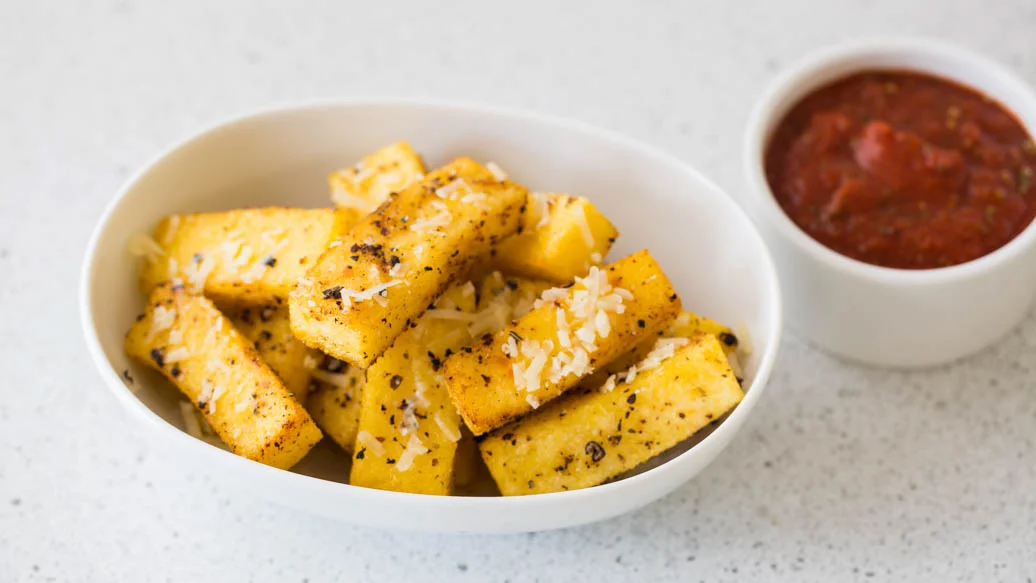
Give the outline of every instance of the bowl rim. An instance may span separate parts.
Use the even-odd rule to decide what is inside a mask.
[[[111,393],[140,422],[155,429],[157,436],[165,436],[165,442],[188,450],[194,461],[217,464],[239,472],[253,472],[256,478],[268,480],[278,487],[300,490],[320,495],[360,497],[364,501],[436,508],[440,510],[476,510],[527,505],[531,502],[562,505],[577,498],[603,499],[613,492],[637,486],[690,461],[688,454],[707,443],[719,441],[724,434],[737,431],[762,394],[770,378],[779,350],[783,324],[781,289],[772,255],[756,226],[742,209],[727,193],[699,171],[659,148],[585,122],[537,112],[470,102],[417,98],[387,97],[317,99],[275,104],[208,124],[162,149],[126,179],[106,206],[93,229],[85,251],[79,285],[80,322],[89,354]],[[150,172],[173,154],[220,131],[268,117],[329,109],[379,107],[420,107],[436,111],[462,112],[536,122],[586,134],[596,139],[623,146],[687,174],[720,204],[740,217],[761,253],[759,265],[771,286],[764,298],[763,312],[769,314],[770,337],[764,340],[768,349],[761,355],[755,376],[743,399],[710,434],[686,451],[658,466],[620,480],[578,490],[520,496],[442,496],[399,492],[367,488],[276,468],[257,463],[195,438],[168,422],[143,403],[123,381],[104,353],[91,307],[94,301],[92,290],[98,246],[112,218],[126,196]],[[756,348],[765,343],[751,339]]]
[[[1028,124],[1019,112],[1020,107],[1009,107],[1001,96],[1008,92],[1022,97],[1031,119],[1036,119],[1036,92],[1016,74],[998,62],[977,52],[941,40],[907,37],[876,37],[849,41],[816,50],[801,58],[771,81],[751,111],[744,138],[743,161],[752,206],[798,250],[828,268],[848,276],[900,287],[918,287],[947,284],[975,278],[1014,260],[1036,245],[1036,221],[1032,222],[1016,236],[998,249],[965,263],[944,267],[925,269],[903,269],[874,265],[846,256],[823,245],[795,224],[777,202],[765,174],[765,154],[773,130],[793,106],[812,91],[828,83],[851,74],[867,70],[901,70],[925,73],[964,85],[992,98],[1011,112],[1032,137],[1036,137],[1036,125]],[[866,64],[884,58],[904,58],[914,56],[984,71],[985,76],[995,82],[977,84],[923,65],[890,66]],[[832,74],[828,69],[851,65]]]

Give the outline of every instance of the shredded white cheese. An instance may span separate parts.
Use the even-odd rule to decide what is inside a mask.
[[[468,313],[453,309],[442,309],[441,308],[426,310],[425,315],[432,319],[454,320],[470,322],[474,321],[477,317],[477,314]]]
[[[420,221],[416,221],[410,225],[410,229],[422,235],[449,225],[454,217],[447,211],[443,210],[433,217]]]
[[[383,457],[385,454],[385,449],[382,443],[375,438],[368,430],[362,430],[357,433],[356,440],[359,444],[378,457]]]
[[[169,364],[182,361],[192,356],[186,348],[181,346],[168,351],[164,357],[164,363]]]
[[[163,246],[169,245],[173,241],[181,223],[181,216],[174,214],[169,217],[167,228],[162,238],[162,242]]]
[[[585,243],[588,248],[594,248],[595,244],[594,236],[590,227],[583,208],[581,205],[573,205],[573,213],[582,236]]]
[[[177,345],[182,343],[183,339],[183,332],[180,328],[174,327],[170,329],[168,337],[168,343],[171,345]]]
[[[167,308],[163,305],[158,305],[153,310],[149,328],[145,338],[145,344],[151,343],[156,336],[163,331],[172,327],[176,318],[176,312],[175,308]]]
[[[651,351],[639,362],[631,366],[627,370],[610,375],[600,389],[601,392],[611,392],[619,382],[632,383],[638,374],[658,367],[666,360],[673,357],[676,351],[690,342],[689,338],[679,337],[673,338],[662,338],[657,340]]]
[[[310,372],[312,377],[320,381],[339,388],[349,388],[351,385],[349,374],[345,373],[334,373],[319,369],[315,369]]]
[[[149,261],[156,261],[161,257],[165,256],[166,252],[162,246],[149,236],[143,233],[136,233],[131,236],[127,242],[127,250],[132,256],[145,258]]]
[[[436,189],[435,193],[439,198],[452,200],[471,192],[471,189],[467,182],[462,178],[457,178],[445,185]]]
[[[196,261],[192,261],[184,268],[182,273],[186,278],[192,293],[201,293],[209,277],[217,265],[215,261],[212,257],[205,255],[200,262]]]
[[[633,297],[628,290],[612,286],[605,271],[593,266],[585,277],[577,278],[571,288],[554,288],[546,290],[534,304],[537,308],[553,303],[555,307],[556,335],[558,351],[554,353],[554,344],[550,339],[542,342],[510,338],[502,348],[506,355],[517,360],[511,364],[515,385],[521,391],[532,392],[540,388],[543,377],[554,384],[569,376],[583,377],[593,371],[591,354],[597,350],[597,340],[607,338],[612,330],[610,315],[623,313],[625,309],[624,301]],[[524,359],[517,359],[519,350]]]
[[[400,280],[394,280],[384,283],[378,284],[366,290],[358,292],[342,288],[339,293],[342,303],[342,311],[351,309],[352,302],[361,302],[373,299],[382,306],[387,306],[388,303],[385,295],[388,289],[404,282]]]
[[[492,174],[496,180],[501,181],[507,180],[508,176],[506,172],[498,165],[494,161],[490,161],[486,163],[486,167]]]
[[[331,197],[336,206],[343,207],[354,208],[361,211],[369,212],[374,210],[377,206],[374,202],[363,197],[350,192],[342,183],[335,181],[332,185]]]
[[[416,435],[411,435],[405,448],[395,465],[396,471],[404,472],[410,469],[415,459],[419,455],[424,455],[430,451],[421,441]]]
[[[550,208],[551,200],[547,194],[538,192],[531,192],[529,195],[532,199],[534,203],[534,208],[538,221],[535,227],[539,229],[547,225],[549,221]]]
[[[388,274],[392,277],[398,279],[404,276],[407,271],[407,267],[406,263],[402,262],[398,262],[389,269]]]
[[[344,171],[347,177],[355,184],[359,184],[371,176],[376,173],[376,168],[366,168],[362,163],[358,163],[352,170],[351,175],[349,170]]]
[[[210,415],[216,413],[216,405],[218,398],[226,391],[222,385],[218,385],[212,390],[211,398],[207,401],[208,405],[208,410]]]
[[[446,438],[452,442],[457,443],[461,438],[461,434],[458,428],[453,424],[445,419],[442,415],[442,411],[437,411],[434,416],[434,420]]]

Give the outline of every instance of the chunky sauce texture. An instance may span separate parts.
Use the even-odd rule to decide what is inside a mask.
[[[796,224],[817,241],[846,256],[874,265],[908,269],[938,268],[968,262],[996,250],[1017,236],[1036,217],[1036,186],[1033,175],[1036,164],[1036,146],[1024,127],[1004,106],[975,91],[946,80],[912,72],[885,71],[856,74],[821,88],[805,97],[782,120],[770,141],[765,160],[767,179],[778,202]]]

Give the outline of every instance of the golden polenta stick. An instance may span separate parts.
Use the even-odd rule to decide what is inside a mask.
[[[475,289],[470,283],[452,286],[413,326],[397,338],[391,347],[382,354],[368,370],[361,411],[359,431],[350,478],[352,485],[405,492],[441,495],[449,495],[452,488],[455,453],[460,436],[460,420],[450,400],[440,373],[441,360],[471,341],[466,329],[468,316],[475,310]]]
[[[632,469],[686,439],[733,408],[744,396],[718,340],[712,335],[698,332],[690,338],[659,339],[655,348],[638,366],[636,374],[623,381],[613,380],[602,387],[576,389],[529,415],[486,436],[479,445],[481,454],[503,495],[535,494],[591,487]]]
[[[399,192],[422,178],[425,171],[424,164],[407,142],[401,141],[381,149],[367,156],[352,167],[334,172],[329,176],[329,184],[331,191],[331,198],[336,206],[356,208],[364,212],[371,212],[394,192]]]
[[[593,267],[586,277],[577,279],[572,287],[551,289],[545,292],[534,309],[510,326],[478,341],[475,347],[463,350],[446,361],[445,372],[450,394],[465,422],[475,435],[480,435],[531,411],[572,387],[599,367],[618,357],[643,338],[649,338],[669,325],[680,310],[680,300],[660,266],[647,251],[641,251],[601,269]]]
[[[344,450],[352,454],[359,423],[360,410],[365,379],[365,372],[340,361],[330,359],[329,366],[318,368],[312,371],[314,379],[313,387],[306,402],[306,407],[320,429]]]
[[[286,469],[298,462],[321,439],[321,433],[308,414],[276,375],[262,360],[252,345],[207,298],[189,294],[178,286],[163,284],[155,288],[150,297],[143,317],[132,326],[126,338],[125,349],[130,356],[162,372],[200,410],[220,438],[236,454],[271,466]]]
[[[549,280],[557,283],[568,283],[575,277],[585,275],[591,266],[601,264],[619,234],[614,225],[585,198],[555,193],[530,193],[530,203],[521,234],[506,240],[498,246],[492,264],[502,272],[531,278]]]
[[[140,273],[140,288],[146,293],[159,283],[180,278],[191,292],[202,293],[221,304],[236,302],[267,304],[279,299],[286,300],[291,290],[324,249],[332,237],[336,213],[330,209],[259,208],[172,216],[161,221],[155,230],[153,240],[158,245],[149,253]]]
[[[656,337],[643,340],[632,349],[596,371],[581,383],[585,387],[600,386],[608,376],[625,370],[646,357],[654,348],[658,338],[689,337],[700,331],[715,336],[720,342],[736,373],[739,373],[739,364],[735,366],[738,343],[738,339],[729,328],[713,320],[700,316],[688,311],[681,311],[669,327],[657,333]]]
[[[365,369],[396,339],[458,275],[494,244],[517,230],[526,199],[526,190],[517,184],[496,181],[490,172],[470,159],[461,158],[390,198],[331,245],[293,291],[289,303],[293,333],[305,343],[336,358]]]
[[[300,403],[305,403],[311,381],[312,372],[319,360],[321,355],[297,340],[291,332],[287,305],[282,302],[275,301],[265,305],[234,304],[226,307],[222,310],[244,337],[252,343],[262,359],[280,378],[285,386],[296,398]]]

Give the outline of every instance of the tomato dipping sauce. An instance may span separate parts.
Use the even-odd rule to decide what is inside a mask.
[[[779,204],[795,223],[818,242],[839,253],[870,264],[902,269],[926,269],[956,265],[984,256],[1008,243],[1030,224],[1036,214],[1036,145],[1021,123],[1001,104],[971,89],[937,77],[907,71],[875,71],[852,75],[816,90],[800,101],[783,119],[772,136],[765,157],[766,178]]]

